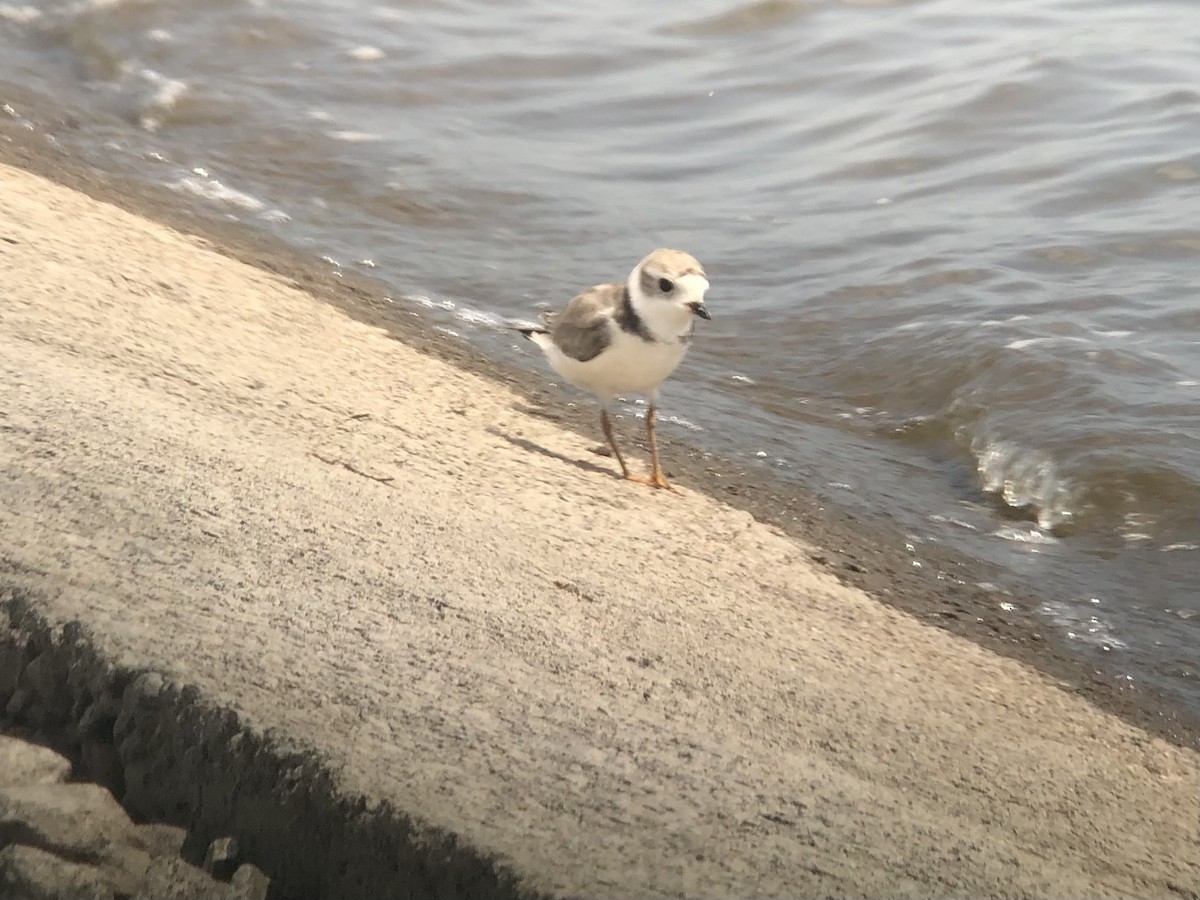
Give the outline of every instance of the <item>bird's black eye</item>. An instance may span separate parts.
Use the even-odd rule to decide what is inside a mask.
[[[670,279],[664,278],[659,278],[658,285],[662,293],[669,294],[674,289],[675,285]]]

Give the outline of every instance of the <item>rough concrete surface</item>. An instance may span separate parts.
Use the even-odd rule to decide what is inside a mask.
[[[244,848],[291,892],[350,898],[366,883],[400,897],[426,892],[608,896],[1197,897],[1200,802],[1196,754],[1153,737],[1061,690],[1036,671],[890,609],[811,565],[808,547],[694,491],[675,496],[620,482],[582,439],[520,410],[506,389],[407,348],[265,273],[229,260],[192,239],[17,170],[0,166],[0,569],[21,661],[8,706],[52,719],[105,703],[91,725],[111,734],[128,806],[145,814],[223,818]],[[81,668],[106,674],[95,685],[71,674]]]

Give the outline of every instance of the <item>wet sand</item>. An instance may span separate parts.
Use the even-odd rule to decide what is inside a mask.
[[[195,689],[192,703],[235,711],[248,728],[285,737],[332,777],[338,793],[388,805],[493,857],[521,892],[595,896],[1197,896],[1200,784],[1186,726],[1171,724],[1167,740],[1093,703],[1046,671],[987,648],[864,593],[820,540],[822,519],[810,513],[808,541],[693,488],[675,497],[619,481],[589,439],[539,414],[517,387],[403,342],[313,296],[328,289],[297,271],[283,277],[224,256],[196,239],[14,168],[0,167],[0,578],[36,596],[37,613],[52,623],[81,622],[105,655]],[[880,593],[889,590],[886,565],[862,564]],[[897,572],[895,594],[931,593]],[[683,485],[695,484],[679,451]],[[867,546],[839,552],[866,560]]]

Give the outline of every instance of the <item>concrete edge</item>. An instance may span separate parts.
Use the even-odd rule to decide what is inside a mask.
[[[177,684],[163,674],[110,659],[78,620],[57,627],[40,609],[39,591],[25,584],[7,560],[0,577],[0,713],[6,730],[15,726],[33,731],[76,761],[78,771],[110,788],[136,822],[164,822],[188,829],[185,858],[202,857],[210,841],[223,834],[237,837],[245,857],[271,877],[271,898],[360,898],[420,897],[530,900],[547,896],[529,890],[501,860],[384,802],[340,792],[335,773],[312,752],[279,735],[254,729],[233,711],[213,705],[195,686]]]

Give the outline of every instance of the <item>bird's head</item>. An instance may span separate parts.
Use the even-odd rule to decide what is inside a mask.
[[[677,336],[691,330],[694,315],[709,320],[710,315],[705,304],[705,294],[710,285],[699,262],[688,253],[669,249],[658,249],[643,259],[632,271],[628,283],[632,305],[655,333],[661,336]]]

